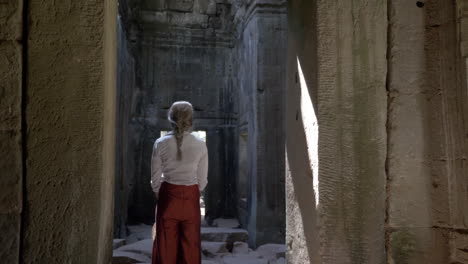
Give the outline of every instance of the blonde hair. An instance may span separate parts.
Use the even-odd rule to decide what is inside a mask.
[[[176,139],[177,145],[177,159],[180,160],[182,159],[181,147],[183,139],[184,132],[191,130],[192,126],[193,114],[193,110],[192,106],[189,102],[183,101],[178,101],[173,103],[169,110],[168,115],[168,119],[171,124],[173,130],[172,131]]]

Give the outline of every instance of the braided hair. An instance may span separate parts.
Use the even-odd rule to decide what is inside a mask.
[[[172,132],[176,139],[177,147],[177,160],[181,160],[182,158],[181,148],[183,140],[184,132],[190,131],[192,127],[193,114],[193,110],[192,106],[189,102],[183,101],[178,101],[173,103],[169,110],[168,115],[168,119],[171,124],[172,128]]]

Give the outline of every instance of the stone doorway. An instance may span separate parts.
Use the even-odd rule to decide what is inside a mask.
[[[171,128],[166,119],[168,107],[176,100],[190,101],[194,107],[194,130],[204,131],[209,155],[209,168],[208,185],[203,195],[202,205],[205,212],[203,235],[207,259],[222,263],[224,258],[232,263],[229,254],[247,254],[258,247],[260,251],[244,257],[256,259],[268,253],[271,260],[284,259],[285,227],[285,110],[287,41],[286,36],[286,1],[274,1],[266,6],[259,3],[251,4],[240,1],[216,1],[212,0],[170,1],[160,0],[156,4],[149,1],[121,1],[119,7],[118,34],[118,81],[117,150],[114,227],[114,236],[131,244],[138,243],[140,239],[148,239],[148,230],[154,221],[154,199],[149,186],[149,163],[153,142]],[[127,248],[120,245],[121,240],[115,240],[121,251]]]

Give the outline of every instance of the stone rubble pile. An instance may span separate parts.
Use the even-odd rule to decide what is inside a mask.
[[[202,227],[201,231],[202,243],[202,264],[286,264],[285,257],[286,246],[281,244],[266,244],[259,247],[255,250],[249,248],[247,243],[248,239],[248,235],[247,231],[239,228],[239,224],[236,220],[228,219],[218,219],[214,222],[218,227]],[[151,263],[152,246],[153,242],[151,235],[151,226],[147,225],[141,225],[137,226],[128,226],[130,234],[126,239],[114,239],[113,264]]]

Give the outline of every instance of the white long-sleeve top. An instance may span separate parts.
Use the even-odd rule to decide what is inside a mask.
[[[208,161],[208,152],[205,142],[188,132],[185,131],[181,147],[182,156],[182,160],[177,160],[177,144],[174,135],[169,134],[156,140],[153,149],[151,164],[151,186],[154,192],[158,197],[160,186],[163,181],[173,184],[180,185],[193,185],[198,184],[200,192],[207,186]]]

